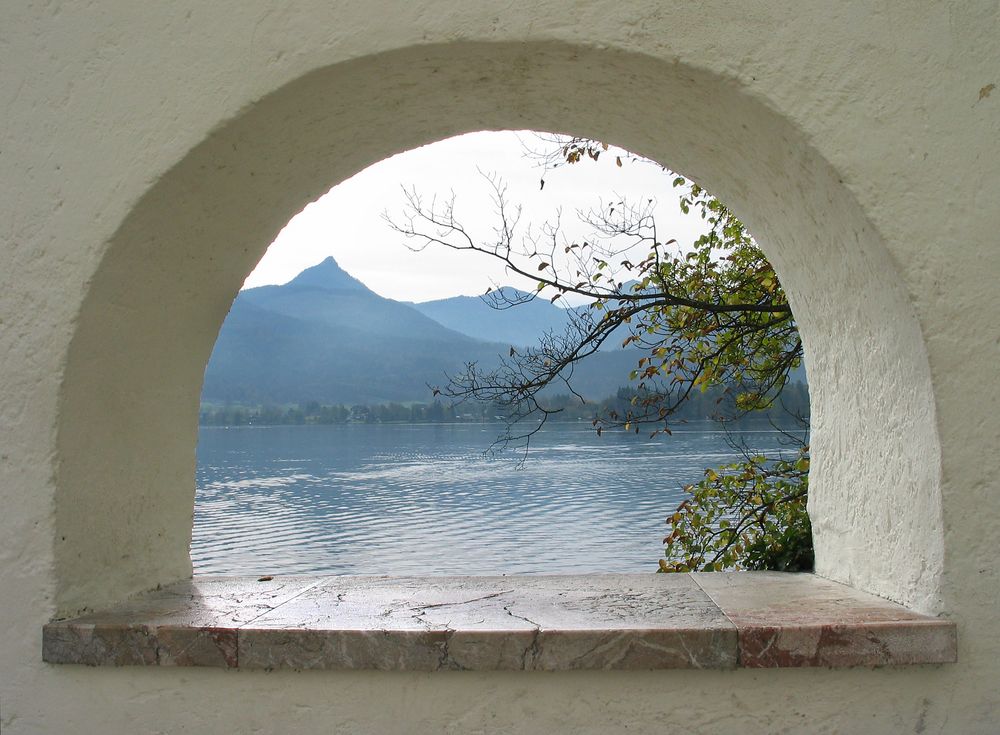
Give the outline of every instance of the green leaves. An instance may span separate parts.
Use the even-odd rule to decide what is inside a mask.
[[[806,509],[808,489],[808,447],[802,447],[795,457],[771,460],[761,455],[749,457],[742,461],[706,471],[703,481],[685,488],[687,497],[666,520],[670,530],[664,539],[665,553],[659,564],[660,572],[718,571],[729,569],[774,569],[786,571],[807,571],[812,569],[813,559],[810,522]]]
[[[551,287],[553,301],[573,294],[588,301],[564,335],[546,335],[537,346],[510,354],[510,360],[496,371],[470,370],[450,380],[443,394],[458,400],[478,400],[506,407],[513,425],[533,415],[545,418],[558,410],[547,410],[541,392],[553,384],[569,384],[576,364],[615,342],[642,352],[629,376],[628,396],[598,412],[593,424],[598,433],[611,426],[631,431],[652,423],[652,435],[666,432],[682,408],[717,406],[714,414],[729,419],[771,408],[788,386],[789,372],[801,364],[802,345],[784,292],[774,270],[741,221],[721,201],[687,178],[666,172],[680,211],[701,218],[705,231],[689,246],[658,233],[651,197],[643,204],[618,199],[580,215],[593,232],[584,239],[564,239],[558,219],[538,236],[525,236],[521,246],[513,228],[519,217],[504,205],[504,186],[491,179],[502,222],[493,238],[479,244],[454,218],[453,208],[422,210],[418,196],[411,200],[424,230],[402,227],[402,233],[460,250],[477,251],[499,260],[507,269],[538,284],[533,297]],[[807,449],[800,456],[769,458],[748,453],[742,462],[708,470],[669,519],[662,571],[716,570],[734,568],[805,568],[811,564],[811,539],[806,511],[809,460]],[[551,166],[597,160],[609,146],[589,138],[559,139],[546,159]],[[528,443],[532,429],[506,435]],[[518,305],[499,296],[498,309]],[[639,245],[649,250],[641,259],[635,252]]]
[[[651,232],[651,252],[637,264],[627,263],[636,283],[626,292],[594,301],[592,309],[604,312],[599,324],[603,327],[619,318],[621,303],[635,307],[626,321],[632,333],[621,344],[647,350],[628,377],[637,383],[628,414],[599,417],[594,426],[616,426],[629,430],[645,422],[658,424],[657,431],[669,432],[667,421],[692,394],[722,395],[733,417],[770,408],[787,385],[789,371],[801,364],[802,346],[785,295],[773,268],[738,218],[721,201],[681,175],[670,181],[678,194],[678,208],[685,214],[697,214],[709,227],[688,250],[667,250]],[[661,571],[716,571],[724,569],[809,569],[812,565],[811,529],[806,511],[809,461],[807,446],[797,456],[772,458],[749,454],[741,462],[706,470],[703,480],[686,488],[687,497],[669,518]],[[616,277],[608,257],[595,254],[587,271],[587,287],[612,289]],[[624,222],[605,220],[610,234],[642,235],[641,222]],[[595,146],[594,142],[576,138],[563,152],[571,164]]]

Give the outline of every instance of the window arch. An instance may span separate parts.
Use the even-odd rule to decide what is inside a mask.
[[[557,44],[462,43],[404,49],[319,69],[278,89],[220,127],[160,178],[137,203],[112,239],[85,297],[67,360],[61,397],[56,523],[57,606],[61,614],[101,606],[133,592],[188,576],[198,398],[203,368],[232,298],[277,231],[303,203],[378,159],[435,140],[475,129],[524,128],[566,130],[614,142],[693,174],[730,203],[755,234],[779,273],[797,317],[808,360],[813,410],[811,499],[819,573],[924,611],[937,612],[943,551],[937,439],[932,389],[921,333],[893,263],[845,184],[793,126],[716,75],[644,56]]]

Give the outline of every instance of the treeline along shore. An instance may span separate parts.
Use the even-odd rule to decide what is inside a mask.
[[[292,405],[274,405],[202,404],[199,423],[204,426],[255,426],[399,423],[477,423],[500,422],[504,420],[503,409],[494,405],[468,402],[456,405],[437,400],[430,402],[394,402],[371,404],[341,404],[327,405],[314,401]],[[616,394],[601,401],[581,402],[579,398],[568,395],[557,395],[546,401],[546,408],[560,410],[549,418],[554,421],[590,421],[596,416],[613,412],[625,416],[637,391],[631,387],[621,387]],[[678,421],[704,420],[727,414],[725,398],[720,388],[692,395],[675,415]],[[791,416],[809,416],[808,390],[803,382],[793,382],[782,391],[782,404],[756,417],[780,421]]]

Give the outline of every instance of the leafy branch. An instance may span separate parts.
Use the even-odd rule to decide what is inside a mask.
[[[473,253],[500,262],[507,273],[534,283],[530,293],[492,287],[482,296],[494,309],[508,309],[543,297],[554,303],[571,295],[587,305],[568,310],[569,324],[562,334],[548,333],[534,347],[510,350],[495,367],[483,368],[471,362],[434,392],[458,402],[473,400],[505,407],[508,427],[498,444],[522,443],[526,449],[531,438],[559,408],[546,408],[541,392],[557,384],[582,403],[586,400],[572,385],[575,366],[608,346],[628,348],[636,354],[636,365],[629,375],[635,389],[627,409],[594,416],[597,434],[608,428],[670,434],[676,412],[697,391],[719,393],[717,419],[727,421],[774,406],[802,358],[802,345],[787,299],[771,264],[731,210],[697,184],[663,169],[683,213],[701,217],[706,229],[688,248],[659,235],[652,197],[636,203],[622,198],[576,214],[592,234],[575,240],[564,233],[561,211],[537,228],[522,224],[523,208],[510,202],[506,184],[495,175],[484,174],[497,220],[485,232],[473,233],[456,217],[455,196],[425,200],[415,189],[406,189],[403,217],[385,219],[417,251],[433,246]],[[662,571],[740,567],[799,568],[811,563],[811,539],[806,512],[808,457],[807,439],[801,437],[795,459],[746,453],[743,461],[707,471],[703,480],[686,488],[689,496],[669,518]],[[579,138],[558,138],[537,158],[546,169],[598,159],[610,149],[605,143]]]

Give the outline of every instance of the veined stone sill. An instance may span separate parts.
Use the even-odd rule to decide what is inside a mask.
[[[885,600],[812,575],[757,572],[740,573],[482,577],[277,577],[273,578],[199,577],[139,596],[113,609],[70,620],[49,622],[43,629],[43,660],[59,664],[196,666],[249,669],[501,670],[648,669],[715,669],[819,666],[840,667],[947,663],[956,661],[956,631],[953,622],[920,615]]]

